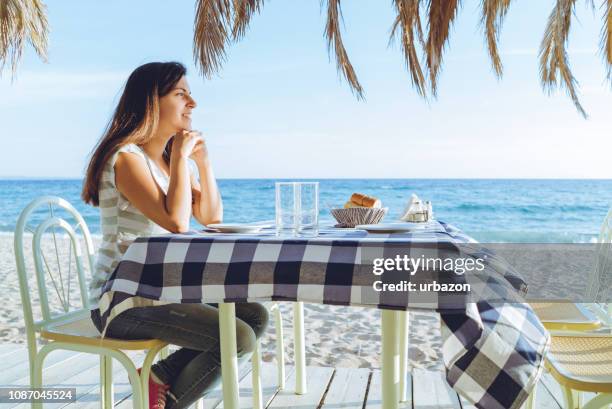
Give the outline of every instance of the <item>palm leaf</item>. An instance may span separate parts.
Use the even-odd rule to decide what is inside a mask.
[[[505,16],[508,10],[511,0],[482,0],[482,12],[481,23],[485,29],[487,45],[492,64],[495,72],[498,77],[501,77],[503,73],[503,66],[500,59],[497,45],[499,38],[499,32]]]
[[[27,40],[33,47],[38,55],[43,61],[47,62],[47,49],[48,23],[45,12],[46,6],[39,0],[2,0],[0,3],[0,74],[9,60],[13,77],[16,73],[17,67],[22,55],[24,43]]]
[[[260,11],[263,5],[263,0],[234,0],[234,22],[232,32],[232,36],[234,40],[239,40],[244,36],[252,15]]]
[[[442,53],[448,39],[451,25],[457,14],[459,4],[459,0],[429,0],[429,10],[428,35],[425,48],[427,64],[429,71],[430,80],[432,92],[435,96],[437,92],[437,79],[442,61]]]
[[[423,34],[420,20],[419,9],[421,0],[395,0],[394,2],[397,12],[397,16],[392,28],[390,41],[395,37],[398,27],[401,31],[401,47],[406,63],[407,68],[411,75],[411,80],[419,95],[426,97],[426,83],[422,68],[417,54],[415,40],[415,31],[419,40],[423,43]]]
[[[325,34],[328,41],[328,49],[330,53],[334,51],[336,58],[337,68],[348,82],[353,92],[359,99],[363,99],[363,89],[358,80],[343,44],[339,26],[341,18],[340,0],[327,0],[327,20],[325,30]]]
[[[605,8],[604,21],[604,26],[602,30],[601,48],[605,59],[604,63],[607,68],[607,77],[609,81],[612,81],[612,0],[604,0],[603,7]]]
[[[196,5],[196,16],[194,26],[194,45],[193,49],[195,62],[199,67],[202,74],[209,78],[215,73],[218,72],[227,55],[225,49],[229,40],[229,36],[231,15],[231,5],[229,0],[197,0]]]
[[[570,27],[572,15],[576,0],[557,0],[557,1],[549,17],[544,36],[540,48],[540,74],[542,86],[546,91],[551,92],[557,86],[565,86],[577,110],[586,118],[587,115],[580,103],[576,89],[578,85],[576,80],[570,70],[566,48]]]

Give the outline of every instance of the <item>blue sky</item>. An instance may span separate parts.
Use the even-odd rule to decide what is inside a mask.
[[[140,64],[157,60],[176,60],[187,64],[192,93],[200,105],[194,112],[193,126],[205,134],[218,178],[254,177],[281,178],[305,177],[492,178],[612,178],[610,163],[612,97],[598,49],[602,11],[593,12],[581,1],[577,8],[569,46],[571,67],[580,84],[581,102],[591,117],[582,119],[563,90],[548,97],[539,87],[537,51],[553,1],[514,1],[503,27],[500,44],[506,75],[498,82],[491,69],[479,23],[479,0],[464,0],[445,55],[437,100],[425,102],[412,89],[398,45],[386,47],[394,13],[390,1],[347,1],[343,4],[345,45],[365,91],[366,101],[358,101],[336,71],[335,61],[328,56],[323,32],[325,23],[319,0],[267,1],[261,14],[255,16],[245,38],[231,47],[221,74],[208,81],[197,74],[192,55],[193,2],[139,1],[47,1],[50,26],[49,64],[42,64],[28,47],[14,83],[5,69],[0,81],[0,177],[82,177],[88,154],[103,131],[129,73]]]

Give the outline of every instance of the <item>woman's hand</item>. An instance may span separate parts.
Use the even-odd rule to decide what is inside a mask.
[[[208,153],[205,141],[200,135],[198,137],[191,154],[189,157],[199,166],[202,166],[206,164],[208,160]]]
[[[181,156],[186,158],[191,156],[196,146],[199,142],[202,143],[201,134],[199,131],[192,131],[182,130],[175,135],[172,142],[173,146],[172,152],[175,152]]]

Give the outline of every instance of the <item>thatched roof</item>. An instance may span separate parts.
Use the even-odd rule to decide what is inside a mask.
[[[411,81],[418,94],[425,98],[437,95],[437,80],[442,66],[444,50],[448,42],[451,27],[459,10],[460,0],[392,0],[397,15],[392,25],[390,40],[399,39]],[[196,13],[194,27],[194,58],[203,75],[210,77],[220,70],[226,57],[226,49],[230,44],[243,38],[253,15],[261,11],[264,0],[196,0]],[[29,41],[41,58],[45,59],[48,28],[44,6],[41,0],[0,0],[0,73],[9,60],[14,75],[23,50],[25,39]],[[566,48],[576,0],[556,0],[548,20],[540,48],[540,64],[541,84],[548,93],[557,87],[565,87],[578,111],[586,117],[585,112],[579,101],[576,80],[571,72]],[[344,46],[340,29],[342,17],[340,0],[322,0],[327,10],[325,31],[329,52],[335,55],[337,68],[358,98],[363,98],[364,92]],[[501,76],[504,71],[497,44],[501,27],[512,0],[481,0],[482,14],[481,23],[492,65],[496,75]],[[600,0],[603,13],[603,27],[601,31],[601,49],[607,73],[607,80],[612,82],[612,0]],[[584,0],[595,10],[594,0]]]
[[[23,51],[24,42],[28,40],[39,56],[46,61],[48,27],[44,4],[39,0],[0,0],[0,74],[9,60],[10,62],[11,70],[14,76]]]
[[[426,98],[437,94],[437,79],[441,69],[444,50],[449,38],[450,30],[460,6],[460,0],[393,0],[396,16],[392,26],[390,41],[398,37],[412,83],[418,94]],[[226,56],[225,51],[229,44],[242,38],[253,14],[261,10],[264,0],[197,0],[194,40],[194,57],[203,74],[209,77],[220,69]],[[566,88],[578,111],[586,117],[577,95],[577,83],[570,70],[566,49],[571,21],[577,0],[557,0],[550,15],[540,49],[540,60],[541,82],[544,89],[550,91],[558,86]],[[342,41],[340,26],[342,18],[340,0],[322,0],[327,7],[327,18],[325,30],[329,51],[335,53],[337,68],[358,98],[363,98],[363,90]],[[501,27],[512,0],[481,0],[482,13],[481,22],[492,66],[496,74],[501,78],[503,70],[497,44]],[[608,80],[612,80],[612,0],[603,0],[604,24],[601,35],[601,48],[608,73]],[[595,9],[594,0],[585,0]]]

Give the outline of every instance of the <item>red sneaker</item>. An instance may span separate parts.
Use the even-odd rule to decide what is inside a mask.
[[[163,384],[159,384],[154,381],[150,375],[148,382],[149,409],[164,409],[166,404],[166,396],[169,389],[170,385]],[[141,373],[141,368],[138,368],[137,371],[140,376]]]

